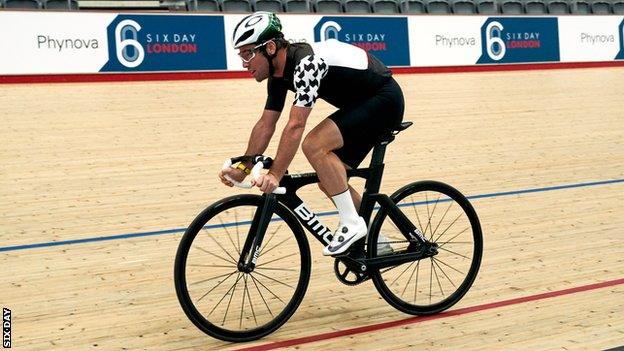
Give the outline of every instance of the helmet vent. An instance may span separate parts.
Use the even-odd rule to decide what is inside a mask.
[[[237,44],[245,40],[251,36],[255,30],[251,29],[242,34],[236,42],[236,44]]]

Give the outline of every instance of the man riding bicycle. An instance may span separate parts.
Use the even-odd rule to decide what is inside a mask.
[[[382,135],[389,132],[403,120],[404,101],[401,89],[386,66],[376,58],[360,48],[332,39],[322,42],[309,44],[301,43],[292,44],[285,40],[280,22],[275,14],[267,12],[257,12],[242,19],[234,29],[233,44],[243,62],[243,66],[260,82],[268,78],[268,94],[263,113],[252,130],[245,155],[263,154],[268,145],[285,104],[287,90],[295,91],[295,99],[291,108],[288,121],[282,133],[273,164],[267,173],[251,183],[266,193],[270,193],[278,187],[301,142],[306,123],[317,98],[323,99],[339,109],[323,120],[308,133],[302,143],[302,150],[319,177],[319,187],[335,204],[339,212],[340,224],[331,242],[323,251],[323,255],[335,255],[343,253],[356,241],[366,236],[368,227],[356,210],[360,205],[361,197],[347,182],[346,170],[357,168]],[[220,171],[219,178],[225,185],[234,186],[228,178],[240,182],[248,175],[251,164],[241,163],[237,167]]]

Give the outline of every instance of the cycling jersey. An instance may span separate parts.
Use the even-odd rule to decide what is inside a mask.
[[[282,78],[270,77],[268,81],[268,95],[265,108],[270,110],[283,111],[287,90],[295,92],[294,106],[312,107],[318,97],[337,107],[341,108],[352,105],[375,94],[391,76],[390,70],[376,58],[360,48],[331,39],[313,44],[301,43],[288,45],[286,62]]]

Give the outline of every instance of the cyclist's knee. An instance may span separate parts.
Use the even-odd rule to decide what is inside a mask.
[[[322,149],[319,138],[313,133],[309,133],[304,139],[302,143],[302,150],[304,154],[309,160],[317,155],[320,150]]]

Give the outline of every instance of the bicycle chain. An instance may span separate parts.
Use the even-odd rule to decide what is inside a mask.
[[[339,260],[335,259],[334,273],[337,279],[342,283],[348,286],[356,286],[361,284],[371,279],[370,275],[366,272],[364,278],[360,280],[359,279],[353,282],[347,280],[339,275],[338,268],[338,264]],[[395,244],[408,243],[412,243],[415,241],[388,241],[383,244]],[[385,273],[399,266],[394,266],[383,271]],[[361,272],[350,271],[357,275],[362,274]],[[345,269],[349,269],[348,268],[345,264]]]

